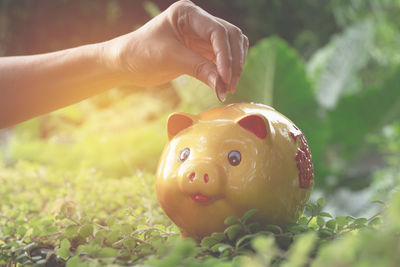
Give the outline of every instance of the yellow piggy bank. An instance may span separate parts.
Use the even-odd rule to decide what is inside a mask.
[[[159,201],[165,212],[182,231],[182,235],[199,239],[212,233],[225,230],[224,220],[231,215],[240,217],[249,209],[256,208],[258,212],[254,216],[253,220],[263,225],[274,224],[282,226],[297,219],[303,211],[311,191],[314,176],[311,154],[304,135],[290,120],[269,106],[251,103],[233,103],[209,110],[197,115],[174,113],[169,116],[167,125],[169,141],[162,154],[157,173],[156,189]]]

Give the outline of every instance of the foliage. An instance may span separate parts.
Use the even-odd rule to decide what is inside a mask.
[[[197,3],[224,18],[223,11],[230,10],[229,18],[247,32],[253,44],[236,93],[229,101],[254,101],[271,105],[295,122],[304,132],[311,147],[316,173],[316,188],[326,193],[341,186],[356,190],[368,187],[382,205],[382,211],[369,218],[355,218],[351,216],[334,216],[322,209],[325,201],[321,198],[308,204],[304,213],[295,223],[282,227],[274,225],[258,225],[252,219],[257,210],[251,210],[239,217],[226,217],[226,230],[200,240],[180,239],[179,230],[163,213],[156,199],[154,187],[154,174],[161,150],[166,141],[165,124],[167,115],[174,109],[194,113],[219,105],[213,91],[195,79],[185,76],[161,87],[148,89],[128,88],[115,89],[86,101],[21,124],[0,134],[0,265],[71,266],[124,265],[163,266],[398,266],[400,242],[399,232],[400,218],[399,168],[400,142],[399,98],[400,76],[399,1],[334,0],[327,4],[320,1],[236,1]],[[0,43],[0,53],[38,52],[38,45],[18,39],[27,24],[54,36],[51,32],[30,23],[30,16],[39,18],[43,8],[29,14],[29,1],[1,1],[0,14],[9,27],[0,26],[8,40],[20,40],[10,51],[10,43]],[[108,28],[115,35],[132,29],[134,22],[118,24],[125,16],[133,17],[127,1],[109,1],[107,5],[99,7],[94,1],[79,1],[79,9],[71,9],[76,16],[100,13],[106,17]],[[94,31],[86,40],[68,36],[57,41],[67,46],[76,45],[81,41],[99,41]],[[49,50],[64,48],[54,41],[50,42],[36,30],[35,35],[46,44],[40,48]],[[144,10],[153,15],[160,11],[151,1],[144,1]],[[53,1],[49,9],[62,11],[70,1]],[[65,23],[56,16],[53,32],[60,22],[64,33]],[[78,28],[79,18],[68,26]],[[155,1],[161,9],[168,2]],[[97,29],[107,31],[94,20]],[[270,32],[279,35],[264,38]]]
[[[153,188],[153,175],[139,174],[115,180],[90,171],[84,172],[80,171],[77,175],[67,176],[63,173],[41,165],[21,161],[15,169],[2,167],[0,175],[2,201],[0,223],[0,263],[45,264],[77,266],[120,264],[144,264],[154,266],[197,266],[225,264],[224,266],[237,266],[262,261],[262,264],[290,264],[310,261],[321,246],[330,240],[346,238],[348,232],[361,228],[374,228],[379,216],[369,219],[345,217],[332,218],[331,214],[321,211],[324,202],[321,198],[315,203],[310,203],[307,207],[308,216],[304,215],[296,223],[289,226],[287,230],[275,225],[259,225],[251,220],[257,210],[250,210],[240,218],[230,217],[226,219],[227,229],[222,233],[215,233],[203,239],[198,245],[191,239],[180,240],[177,229],[162,212],[157,202]]]
[[[371,22],[365,21],[352,27],[342,34],[338,36],[326,47],[319,51],[311,60],[307,67],[295,50],[289,46],[281,38],[273,37],[264,39],[250,49],[248,59],[235,95],[227,99],[231,102],[244,101],[260,102],[271,105],[295,122],[303,131],[310,145],[318,178],[316,186],[326,186],[328,177],[337,177],[334,186],[339,186],[349,178],[350,174],[346,172],[361,159],[368,154],[379,153],[375,145],[363,146],[370,134],[379,133],[382,128],[399,119],[400,65],[395,64],[376,74],[380,79],[372,79],[359,74],[371,59],[367,52],[373,33]],[[371,180],[362,176],[357,182],[359,189],[367,186]]]

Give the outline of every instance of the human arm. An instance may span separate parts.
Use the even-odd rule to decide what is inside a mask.
[[[0,128],[4,127],[79,101],[113,87],[129,84],[141,86],[149,86],[163,83],[183,74],[189,74],[206,83],[216,91],[220,100],[224,100],[227,92],[233,92],[242,70],[247,53],[248,41],[238,28],[207,13],[189,1],[179,1],[139,29],[135,31],[108,41],[41,55],[9,57],[0,58]]]

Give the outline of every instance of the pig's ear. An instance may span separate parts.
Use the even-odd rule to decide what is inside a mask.
[[[190,126],[194,123],[194,119],[191,115],[183,113],[173,113],[169,115],[167,125],[168,136],[169,140],[170,140],[181,131]]]
[[[262,139],[266,138],[267,135],[268,123],[264,117],[256,114],[249,114],[251,115],[246,115],[237,120],[236,123],[246,130],[249,131],[255,135],[259,138]]]

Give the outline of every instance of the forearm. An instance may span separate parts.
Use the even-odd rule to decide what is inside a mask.
[[[88,45],[52,53],[38,55],[9,57],[0,58],[0,128],[6,127],[41,114],[72,104],[117,85],[121,82],[118,72],[107,60],[103,52],[104,44],[98,44]]]

